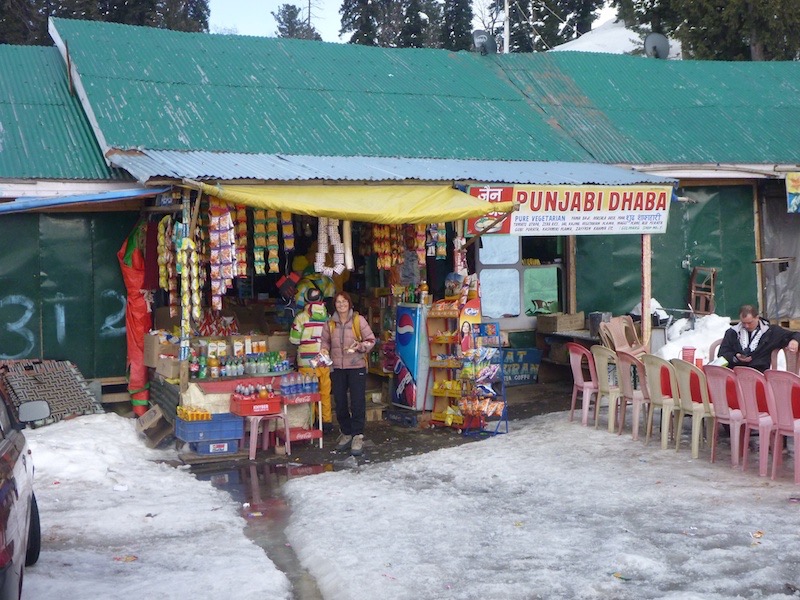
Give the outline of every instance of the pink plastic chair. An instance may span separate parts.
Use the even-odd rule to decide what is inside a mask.
[[[647,387],[645,368],[642,362],[632,354],[624,351],[617,351],[617,359],[618,379],[621,391],[620,406],[620,421],[618,434],[622,433],[628,404],[632,404],[632,440],[638,440],[639,423],[642,414],[647,415],[648,411],[642,412],[642,405],[649,407],[650,402]],[[635,388],[633,382],[634,370],[638,379],[638,384]]]
[[[793,407],[793,401],[796,397],[800,402],[800,376],[788,371],[767,370],[764,375],[772,390],[772,395],[774,403],[770,410],[774,425],[773,462],[771,479],[775,479],[777,470],[782,460],[783,436],[792,436],[794,441],[794,484],[800,484],[800,418],[795,418]]]
[[[574,382],[573,387],[569,420],[572,422],[578,393],[582,394],[582,425],[587,426],[589,410],[592,398],[594,397],[595,412],[598,410],[598,395],[599,389],[597,373],[593,356],[588,348],[573,342],[568,342],[566,345],[569,353],[570,363]],[[589,373],[589,379],[585,379],[584,368],[586,362]]]
[[[742,404],[738,399],[738,387],[736,381],[736,376],[732,370],[725,367],[706,365],[704,368],[711,402],[714,408],[714,420],[711,453],[711,463],[715,462],[719,431],[719,425],[726,424],[730,426],[731,454],[731,462],[733,467],[738,466],[741,453],[742,436],[745,423],[745,415],[741,408]],[[731,408],[729,404],[729,393],[737,394],[737,402],[740,408]]]
[[[749,450],[749,438],[751,430],[757,430],[759,439],[759,476],[767,476],[769,446],[771,434],[773,427],[773,420],[768,412],[759,411],[758,401],[759,389],[765,394],[771,395],[771,389],[763,373],[750,367],[738,366],[733,369],[736,376],[739,392],[739,398],[744,408],[745,424],[742,465],[742,471],[746,470],[747,466]]]

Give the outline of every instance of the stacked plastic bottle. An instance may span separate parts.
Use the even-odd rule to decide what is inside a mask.
[[[284,396],[290,398],[295,396],[315,393],[319,393],[319,378],[315,375],[295,373],[290,373],[283,376],[281,380],[281,390]]]

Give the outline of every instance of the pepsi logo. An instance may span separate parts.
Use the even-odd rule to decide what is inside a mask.
[[[402,314],[398,319],[396,334],[397,341],[401,345],[408,345],[413,341],[414,331],[414,325],[412,317],[407,314]]]
[[[478,309],[473,307],[469,307],[464,309],[464,314],[467,316],[477,316],[478,314]]]

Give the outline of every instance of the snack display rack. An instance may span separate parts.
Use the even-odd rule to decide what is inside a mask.
[[[459,354],[458,309],[454,307],[441,307],[434,304],[427,316],[426,323],[430,354],[429,367],[431,375],[428,380],[433,398],[433,407],[430,421],[432,426],[447,426],[461,429],[464,421],[458,409],[458,403],[462,393],[461,389],[463,382],[457,377],[462,367],[462,360]]]
[[[458,404],[460,413],[464,421],[462,429],[464,435],[495,435],[499,433],[508,433],[508,419],[503,366],[503,358],[499,322],[484,322],[473,326],[473,335],[475,348],[466,352],[463,356],[460,377],[464,383]]]

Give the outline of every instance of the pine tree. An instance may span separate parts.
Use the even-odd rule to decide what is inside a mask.
[[[398,44],[399,47],[411,47],[418,48],[423,47],[424,42],[423,35],[423,21],[421,16],[422,8],[419,0],[410,0],[404,14],[403,26],[401,29]]]
[[[6,0],[0,0],[0,43],[40,45],[51,45],[52,41],[47,31],[47,24],[49,16],[114,22],[135,25],[143,25],[185,31],[208,31],[208,0]]]
[[[278,11],[271,13],[277,24],[277,37],[314,40],[321,41],[321,36],[311,24],[308,19],[303,19],[301,15],[301,9],[294,5],[284,4],[279,7]]]
[[[442,33],[442,44],[443,48],[453,51],[468,50],[472,47],[472,25],[473,13],[470,0],[445,0],[443,8]]]
[[[378,11],[374,0],[344,0],[340,8],[341,22],[340,34],[352,33],[349,43],[373,46],[378,46]]]

